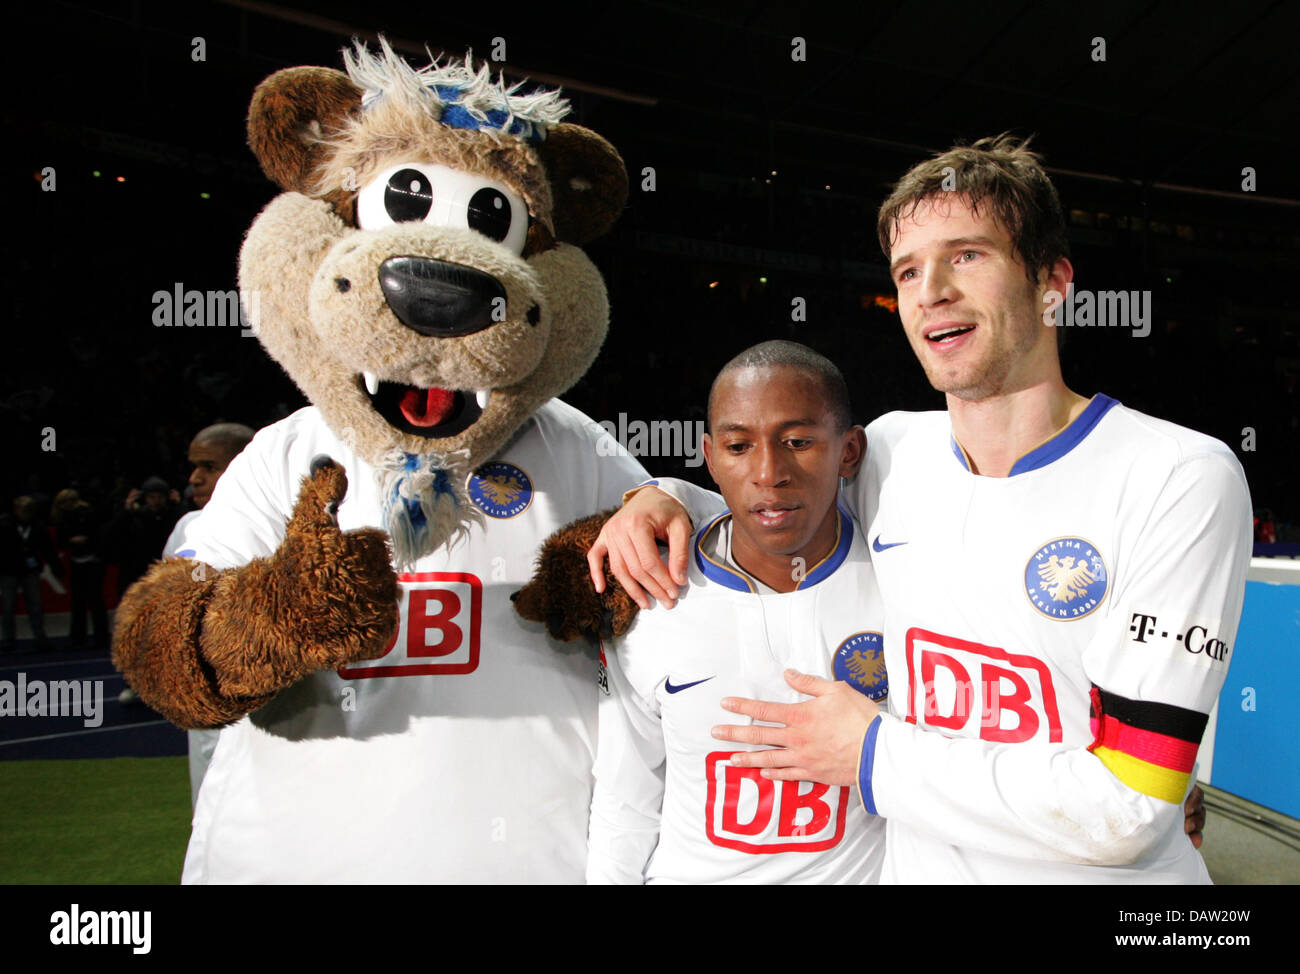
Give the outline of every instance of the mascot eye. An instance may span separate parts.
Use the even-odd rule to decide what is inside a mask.
[[[494,188],[486,187],[475,192],[469,202],[467,220],[469,227],[497,241],[504,241],[509,234],[512,220],[512,208],[504,193]]]
[[[407,159],[379,172],[359,190],[356,201],[357,223],[361,230],[379,230],[396,225],[424,224],[431,230],[441,228],[471,231],[503,246],[517,256],[522,254],[526,241],[529,219],[527,204],[509,185],[482,174],[474,174],[439,164]]]
[[[409,222],[423,220],[431,211],[433,200],[433,187],[427,176],[415,169],[405,168],[393,174],[388,180],[384,195],[384,209],[392,222]]]

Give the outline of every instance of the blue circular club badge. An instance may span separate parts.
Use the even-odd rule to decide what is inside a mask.
[[[888,695],[888,682],[883,651],[883,635],[877,632],[861,632],[848,637],[839,646],[835,653],[833,661],[833,672],[836,679],[845,682],[874,701],[880,701]]]
[[[1029,602],[1043,615],[1055,620],[1071,620],[1085,617],[1094,611],[1104,599],[1109,585],[1108,570],[1102,557],[1094,545],[1083,539],[1065,536],[1043,544],[1031,556],[1025,569],[1024,582]]]
[[[499,461],[486,464],[473,473],[468,481],[469,496],[474,505],[493,518],[508,519],[523,513],[530,504],[534,493],[532,481],[523,470],[514,464]]]

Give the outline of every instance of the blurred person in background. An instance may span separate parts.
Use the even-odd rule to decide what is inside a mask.
[[[128,493],[123,509],[113,519],[108,528],[110,549],[113,559],[119,563],[117,586],[119,600],[134,581],[141,577],[152,563],[160,557],[166,541],[178,520],[180,495],[160,477],[150,476]]]
[[[45,525],[38,515],[38,505],[33,497],[24,494],[13,501],[12,515],[0,515],[0,598],[3,602],[3,613],[0,622],[0,651],[8,653],[16,650],[16,607],[18,590],[22,589],[37,652],[54,648],[45,633],[43,607],[40,586],[42,572],[47,565],[57,574],[62,574],[62,568]]]
[[[81,498],[77,490],[68,488],[58,492],[53,503],[51,521],[56,531],[57,546],[68,553],[71,614],[68,649],[83,649],[87,643],[87,616],[93,624],[92,646],[96,649],[109,649],[107,614],[103,594],[106,567],[101,550],[101,517],[91,504]]]

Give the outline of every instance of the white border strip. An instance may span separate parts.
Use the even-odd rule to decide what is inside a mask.
[[[26,743],[70,737],[110,731],[115,731],[170,723],[164,719],[157,720],[95,728],[10,740],[0,741],[0,747],[17,744]]]
[[[1278,584],[1300,585],[1300,559],[1251,557],[1247,580]]]

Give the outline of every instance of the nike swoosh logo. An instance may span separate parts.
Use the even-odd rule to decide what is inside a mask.
[[[878,553],[886,550],[890,548],[907,544],[909,542],[899,542],[882,544],[879,535],[877,535],[872,544],[873,550]]]
[[[671,694],[682,691],[711,680],[714,677],[710,677],[689,683],[674,686],[671,682],[671,678],[667,678],[665,682],[665,689]]]

